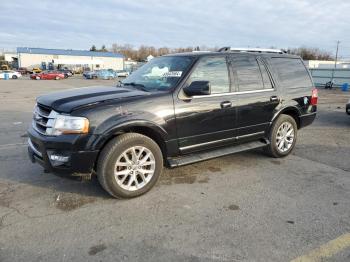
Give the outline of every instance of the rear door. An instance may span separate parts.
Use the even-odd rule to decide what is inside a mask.
[[[277,91],[273,83],[272,79],[265,62],[261,57],[250,54],[246,55],[238,56],[231,56],[232,62],[232,68],[234,73],[236,86],[236,93],[238,101],[237,110],[237,134],[238,140],[245,140],[256,139],[264,136],[270,121],[273,117],[275,108],[279,105],[279,99]]]

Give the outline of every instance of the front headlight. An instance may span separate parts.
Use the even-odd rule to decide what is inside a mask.
[[[89,120],[86,118],[82,117],[78,117],[58,114],[53,121],[53,123],[52,128],[47,129],[47,135],[51,135],[72,134],[84,134],[88,133],[89,127]]]

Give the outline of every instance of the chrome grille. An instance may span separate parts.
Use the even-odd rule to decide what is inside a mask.
[[[53,125],[54,119],[56,118],[57,114],[56,112],[47,107],[40,104],[37,104],[34,110],[32,124],[34,129],[41,134],[46,135],[50,132]]]

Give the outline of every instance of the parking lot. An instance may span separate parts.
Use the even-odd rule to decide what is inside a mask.
[[[32,164],[27,157],[26,130],[30,123],[36,96],[49,92],[90,85],[112,85],[116,80],[84,80],[80,76],[63,80],[39,81],[27,79],[0,81],[0,261],[183,261],[293,261],[350,261],[350,116],[345,114],[345,104],[350,97],[350,93],[337,90],[319,90],[319,112],[315,123],[300,131],[295,151],[288,158],[276,159],[268,157],[259,150],[228,156],[171,170],[166,170],[155,188],[142,197],[129,200],[113,200],[99,185],[96,179],[85,181],[44,173],[40,166]]]

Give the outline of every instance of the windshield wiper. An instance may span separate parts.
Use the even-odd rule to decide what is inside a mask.
[[[137,89],[148,92],[150,91],[148,90],[147,89],[143,84],[139,84],[134,82],[130,82],[126,83],[123,83],[124,86],[131,86],[136,88]]]

